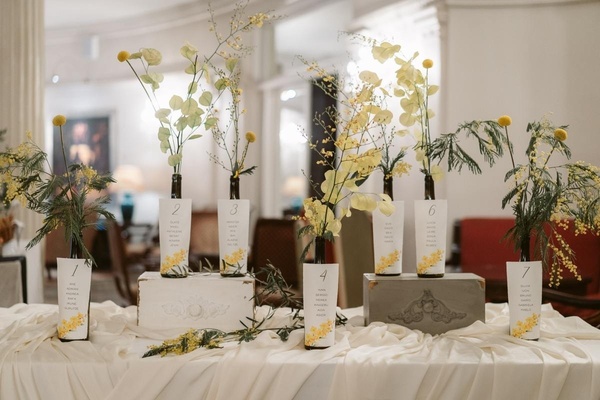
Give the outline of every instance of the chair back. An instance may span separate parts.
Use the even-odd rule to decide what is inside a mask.
[[[292,288],[299,288],[300,278],[300,262],[299,258],[301,250],[301,243],[297,236],[297,225],[296,221],[287,219],[277,219],[259,218],[255,225],[251,256],[252,266],[257,273],[269,262],[281,271],[283,277]]]
[[[352,210],[352,216],[344,218],[339,238],[335,239],[336,259],[340,266],[340,290],[338,305],[343,308],[355,307],[363,305],[363,273],[374,273],[374,256],[372,226],[372,217],[370,212],[357,210]]]
[[[506,261],[519,261],[519,254],[515,251],[511,242],[503,239],[507,232],[514,224],[514,218],[465,218],[460,221],[460,265],[463,272],[467,272],[474,273],[486,279],[495,279],[506,281]]]
[[[216,210],[198,210],[192,212],[191,221],[190,244],[190,257],[201,262],[206,258],[218,269],[219,265],[218,215]]]
[[[510,228],[514,226],[514,218],[465,218],[460,221],[460,265],[463,272],[471,272],[479,275],[486,279],[493,279],[506,281],[506,261],[519,261],[519,253],[515,251],[512,242],[503,239]],[[600,289],[600,238],[590,233],[576,235],[574,230],[572,221],[567,221],[568,228],[557,227],[557,231],[564,239],[575,253],[575,262],[586,286],[585,291],[589,294],[598,293]],[[552,258],[551,250],[546,257]],[[565,277],[569,276],[566,270]]]
[[[107,229],[110,255],[112,267],[112,271],[114,275],[117,288],[120,295],[132,304],[137,304],[137,296],[133,292],[129,283],[128,262],[126,250],[126,245],[121,228],[116,221],[107,221]]]
[[[0,307],[9,307],[18,303],[27,303],[27,273],[26,256],[12,256],[10,257],[0,257],[0,273],[3,277],[0,281]]]

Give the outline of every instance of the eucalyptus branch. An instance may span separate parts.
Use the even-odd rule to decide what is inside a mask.
[[[273,297],[279,299],[279,306],[269,306],[265,316],[261,319],[257,319],[248,317],[246,321],[239,321],[244,328],[227,332],[217,329],[210,328],[200,329],[192,329],[174,339],[165,340],[161,345],[149,346],[149,350],[143,354],[142,358],[158,355],[164,356],[168,354],[185,354],[201,348],[210,349],[221,348],[224,343],[231,342],[249,342],[254,340],[261,332],[274,331],[282,341],[287,341],[291,332],[295,330],[304,329],[303,317],[300,312],[302,308],[302,301],[294,296],[282,275],[280,270],[271,264],[267,264],[257,275],[265,276],[264,280],[256,276],[256,280],[262,287],[256,294],[255,299],[259,300],[264,298]],[[267,326],[268,322],[273,320],[277,309],[289,309],[290,314],[289,319],[290,324],[285,324],[281,326]],[[336,325],[343,325],[347,324],[347,318],[342,314],[336,312]]]

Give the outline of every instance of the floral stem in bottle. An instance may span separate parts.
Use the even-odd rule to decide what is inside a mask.
[[[314,240],[314,264],[326,264],[326,239],[321,236],[317,236]],[[310,350],[315,350],[328,348],[330,346],[320,346],[306,343],[312,343],[310,340],[307,342],[306,336],[308,333],[306,326],[305,328],[305,349]],[[305,303],[305,319],[305,324],[309,323],[307,320],[308,316],[306,313],[309,312],[307,309],[308,304]],[[314,315],[313,313],[315,312],[314,307],[310,307],[312,311],[310,315]],[[313,265],[309,268],[318,268]],[[335,324],[335,316],[332,323]],[[305,296],[305,301],[309,301]],[[320,295],[323,295],[323,292],[320,292]],[[316,300],[312,297],[313,301]],[[306,273],[304,276],[307,277]],[[311,330],[315,328],[313,327]]]

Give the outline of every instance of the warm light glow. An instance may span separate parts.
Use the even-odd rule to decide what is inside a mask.
[[[142,191],[144,187],[144,178],[140,167],[132,165],[120,165],[114,170],[113,177],[116,182],[109,186],[110,191],[114,193],[119,192],[127,192],[129,193]]]
[[[302,197],[305,195],[307,183],[307,179],[302,176],[289,176],[285,181],[284,185],[282,189],[282,195],[289,197]]]

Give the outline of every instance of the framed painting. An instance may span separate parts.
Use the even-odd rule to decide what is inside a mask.
[[[65,151],[68,164],[79,163],[92,167],[100,173],[105,173],[110,171],[110,144],[109,135],[110,119],[107,115],[97,117],[73,118],[68,118],[66,123],[63,128]],[[56,129],[53,135],[53,168],[56,174],[66,173],[61,148],[60,135]]]

